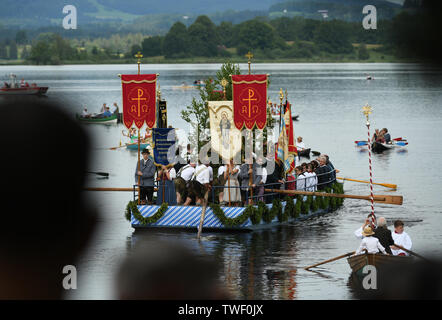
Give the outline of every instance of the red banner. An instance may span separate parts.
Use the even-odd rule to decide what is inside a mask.
[[[123,123],[129,130],[134,122],[135,126],[140,129],[146,121],[148,128],[153,128],[155,124],[156,120],[156,74],[142,74],[140,75],[121,75],[122,87],[123,115]]]
[[[291,109],[291,105],[287,100],[286,103],[286,107],[285,105],[286,112],[289,115],[285,118],[288,118],[288,121],[285,122],[286,126],[287,133],[288,139],[288,148],[289,154],[292,154],[297,155],[297,149],[295,144],[294,133],[293,123]]]
[[[232,75],[233,93],[234,118],[235,126],[240,130],[242,130],[244,126],[251,131],[255,125],[261,130],[266,126],[267,116],[267,75]]]

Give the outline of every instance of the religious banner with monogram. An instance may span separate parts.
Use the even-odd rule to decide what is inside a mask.
[[[141,74],[139,75],[121,75],[122,87],[123,115],[123,124],[129,129],[134,124],[139,129],[146,123],[149,129],[155,127],[156,117],[156,86],[157,74]]]
[[[241,148],[241,131],[236,128],[233,124],[233,105],[232,101],[208,101],[208,105],[210,121],[211,143],[212,150],[216,151],[224,160],[229,160],[235,158],[236,155],[240,156]]]
[[[251,131],[254,126],[261,130],[266,126],[267,118],[267,75],[232,75],[233,91],[234,123],[237,129],[242,130],[244,126]]]

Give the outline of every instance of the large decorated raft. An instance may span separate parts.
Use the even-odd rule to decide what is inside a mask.
[[[343,203],[344,198],[326,197],[304,196],[299,196],[293,197],[287,196],[281,199],[274,199],[272,203],[266,204],[263,202],[259,202],[254,206],[250,205],[246,207],[226,207],[215,204],[209,204],[205,214],[203,226],[203,231],[252,231],[294,221],[303,219],[337,210]],[[131,222],[132,227],[136,229],[156,229],[161,228],[168,229],[184,229],[196,231],[199,226],[202,210],[202,206],[170,206],[166,203],[160,205],[139,205],[135,200],[129,202],[126,209],[126,219]],[[327,189],[326,192],[344,194],[343,184],[335,182],[332,187]]]

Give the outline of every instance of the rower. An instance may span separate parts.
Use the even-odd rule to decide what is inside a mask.
[[[303,144],[303,139],[300,135],[297,139],[296,148],[300,151],[304,150],[306,148],[304,142]]]
[[[210,189],[210,171],[208,167],[204,164],[200,163],[195,169],[194,173],[190,182],[189,188],[189,192],[190,198],[195,198],[195,204],[200,205],[205,201],[203,201],[206,191]],[[186,198],[186,203],[183,205],[189,204]]]
[[[395,229],[393,233],[392,232],[392,237],[394,241],[395,244],[399,245],[408,250],[411,250],[412,244],[411,238],[409,236],[404,230],[404,223],[400,220],[396,220],[394,223],[394,227]],[[393,245],[391,247],[393,255],[405,256],[409,254],[408,253],[404,251]]]
[[[383,128],[381,132],[383,133],[383,137],[385,141],[385,143],[390,144],[391,142],[391,137],[389,133],[388,134],[388,130],[387,128]]]
[[[186,165],[179,170],[177,174],[177,178],[175,180],[175,186],[177,197],[177,202],[178,204],[182,204],[183,199],[185,201],[184,205],[189,205],[192,199],[188,196],[188,191],[190,179],[191,179],[195,171],[195,163],[191,163],[187,165]]]

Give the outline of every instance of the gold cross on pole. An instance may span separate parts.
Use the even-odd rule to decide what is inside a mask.
[[[372,112],[372,110],[371,106],[368,105],[368,102],[362,109],[362,111],[365,116],[367,120],[367,126],[369,123],[369,116]]]
[[[140,51],[134,56],[137,58],[138,70],[138,76],[140,73],[140,69],[141,59],[143,56]]]
[[[147,100],[146,98],[142,98],[143,96],[143,91],[142,89],[138,89],[137,92],[137,98],[131,98],[132,101],[137,101],[138,103],[138,107],[137,112],[139,118],[141,115],[141,101],[143,101]],[[132,106],[132,110],[131,110],[132,112],[135,106]]]
[[[253,55],[250,51],[245,55],[248,59],[248,66],[249,76],[251,73],[251,60],[253,57]]]
[[[252,89],[248,89],[248,98],[241,99],[248,102],[249,118],[251,118],[252,102],[258,100],[257,98],[253,98],[255,94],[255,93]]]
[[[223,78],[221,81],[221,86],[223,87],[223,91],[224,99],[226,99],[226,86],[228,85],[228,81],[227,80]]]

